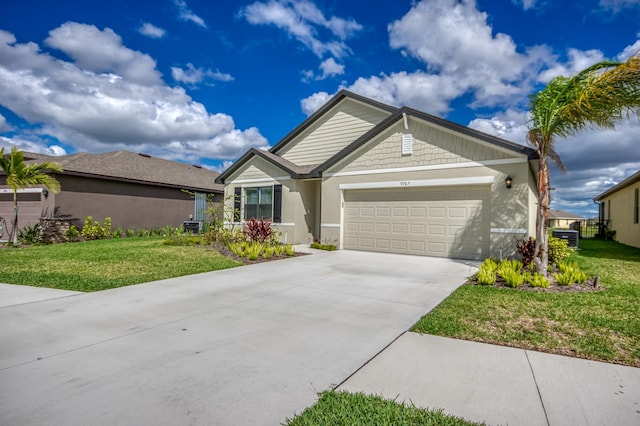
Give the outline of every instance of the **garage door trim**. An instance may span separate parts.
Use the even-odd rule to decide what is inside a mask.
[[[340,184],[339,187],[340,191],[354,189],[372,189],[395,188],[401,187],[402,188],[428,187],[435,186],[443,187],[452,186],[493,184],[495,180],[495,176],[481,176],[479,177],[451,178],[439,179],[432,179],[410,180],[378,182]]]

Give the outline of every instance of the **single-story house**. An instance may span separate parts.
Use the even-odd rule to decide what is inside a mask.
[[[640,170],[626,179],[595,197],[594,201],[599,203],[599,218],[601,223],[607,224],[608,228],[616,232],[615,240],[627,245],[640,248]]]
[[[548,209],[548,227],[551,228],[566,229],[570,229],[570,225],[575,222],[578,221],[586,220],[586,218],[572,213],[560,210],[552,209]]]
[[[214,182],[219,173],[198,166],[190,165],[126,151],[118,151],[99,154],[81,153],[62,156],[54,156],[25,152],[25,162],[58,162],[63,168],[64,172],[51,174],[61,183],[61,193],[55,194],[41,187],[20,189],[18,193],[19,219],[18,228],[38,223],[41,218],[51,218],[68,219],[80,229],[86,216],[91,216],[102,223],[106,217],[111,217],[112,227],[153,229],[168,226],[178,226],[189,219],[202,220],[207,196],[216,197],[216,202],[221,202],[223,186]],[[0,216],[4,217],[9,227],[13,216],[13,192],[6,184],[6,178],[0,170]],[[197,194],[195,198],[184,190]]]
[[[237,223],[254,217],[271,220],[289,243],[306,243],[315,240],[349,249],[472,259],[515,255],[516,240],[535,234],[537,156],[534,150],[407,107],[398,108],[342,90],[269,150],[250,149],[216,179],[225,185],[225,207],[235,211]]]

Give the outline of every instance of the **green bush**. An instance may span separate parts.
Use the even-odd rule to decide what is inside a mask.
[[[567,286],[572,284],[575,282],[572,273],[554,273],[553,275],[556,280],[557,284],[561,286]]]
[[[332,244],[322,244],[318,242],[314,242],[310,244],[310,248],[318,249],[323,250],[329,251],[333,251],[338,250],[336,246]]]
[[[81,233],[84,238],[88,240],[103,239],[112,237],[111,224],[111,217],[105,217],[103,225],[98,221],[93,220],[92,216],[86,216],[83,227]]]
[[[488,267],[481,267],[478,272],[477,275],[478,284],[483,285],[494,285],[496,281],[496,273]]]
[[[575,249],[568,247],[568,243],[567,240],[549,236],[548,241],[549,252],[548,253],[548,260],[550,264],[554,263],[558,264],[568,257]]]
[[[533,287],[544,288],[548,288],[550,284],[549,280],[541,274],[537,273],[533,273],[535,274],[529,275],[524,279]]]
[[[187,246],[200,245],[202,241],[200,237],[196,236],[182,236],[174,235],[162,241],[164,245],[179,246]]]
[[[42,240],[41,230],[39,224],[36,224],[32,226],[27,225],[23,228],[19,230],[18,237],[18,241],[22,244],[27,244],[31,245],[40,244]]]
[[[80,232],[75,225],[71,225],[67,230],[65,233],[65,237],[70,240],[74,240],[78,238],[80,236]]]
[[[499,272],[500,276],[505,280],[505,284],[509,287],[514,288],[519,286],[524,282],[524,278],[520,272],[516,270],[509,267],[510,268],[503,268],[501,272]]]

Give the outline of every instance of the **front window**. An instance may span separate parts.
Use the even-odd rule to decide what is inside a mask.
[[[244,213],[244,219],[248,220],[253,218],[267,220],[271,221],[273,217],[273,187],[267,187],[245,188]]]

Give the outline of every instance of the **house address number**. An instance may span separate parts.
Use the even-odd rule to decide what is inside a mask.
[[[400,181],[400,186],[407,187],[405,186],[409,186],[411,185],[411,181]]]

